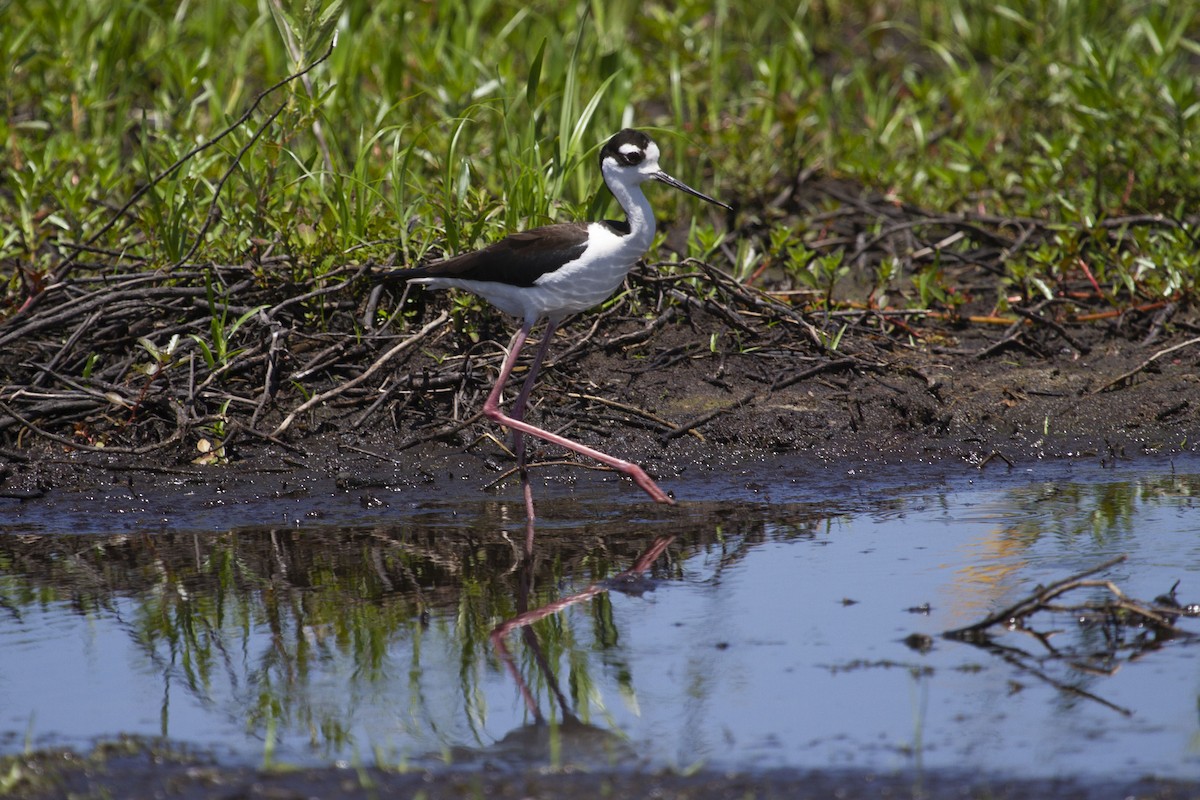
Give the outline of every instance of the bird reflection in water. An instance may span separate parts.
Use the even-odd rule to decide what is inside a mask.
[[[532,609],[528,608],[532,588],[533,560],[528,550],[521,566],[517,605],[520,613],[493,629],[490,638],[495,652],[516,684],[533,722],[511,732],[492,748],[492,756],[504,753],[523,759],[547,750],[557,753],[556,759],[609,759],[636,756],[616,733],[581,722],[573,712],[533,627],[534,623],[610,591],[640,594],[652,587],[644,575],[675,539],[674,534],[659,537],[639,556],[631,567],[607,579],[593,583],[579,592]],[[522,638],[559,709],[558,725],[549,724],[528,684],[517,665],[507,640],[517,630],[521,631]]]

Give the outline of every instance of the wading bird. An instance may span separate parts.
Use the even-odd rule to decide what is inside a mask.
[[[630,270],[649,248],[655,233],[655,218],[640,184],[653,179],[732,211],[731,207],[695,190],[667,174],[659,166],[660,148],[643,132],[626,128],[610,138],[600,151],[600,170],[607,186],[625,213],[626,221],[554,224],[510,235],[489,246],[423,266],[392,271],[386,276],[438,288],[458,288],[477,294],[501,310],[524,320],[513,338],[496,383],[485,402],[482,414],[512,430],[529,520],[533,519],[533,501],[525,468],[524,433],[590,457],[628,476],[657,503],[674,503],[639,466],[523,421],[527,401],[555,330],[564,317],[597,306],[615,293]],[[508,415],[500,407],[503,388],[533,327],[542,317],[548,321],[525,382]]]

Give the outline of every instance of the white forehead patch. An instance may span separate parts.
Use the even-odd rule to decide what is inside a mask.
[[[624,143],[619,148],[619,152],[625,155],[630,155],[642,152],[642,148],[632,143]]]

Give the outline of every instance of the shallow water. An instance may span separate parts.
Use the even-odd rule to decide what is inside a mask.
[[[1200,651],[1187,636],[1161,641],[1140,627],[1079,622],[1074,614],[1036,615],[1031,626],[1050,638],[1000,629],[986,646],[941,637],[1048,585],[1124,553],[1129,559],[1098,575],[1147,603],[1179,582],[1178,601],[1200,603],[1200,462],[1132,466],[1058,465],[918,483],[902,470],[886,476],[832,473],[817,491],[782,467],[771,482],[714,477],[671,487],[690,501],[676,509],[652,507],[613,485],[543,491],[534,562],[522,567],[520,504],[472,492],[445,498],[375,491],[371,503],[354,493],[308,496],[322,513],[239,507],[249,520],[288,519],[284,524],[233,526],[227,505],[185,513],[172,497],[128,498],[120,521],[99,513],[109,497],[37,505],[8,503],[0,533],[0,751],[46,746],[84,747],[121,734],[169,737],[237,763],[513,766],[568,764],[690,768],[852,767],[879,770],[962,768],[1022,776],[1200,776]],[[645,571],[613,586],[605,580],[629,568],[657,542],[666,549]],[[1106,600],[1108,589],[1093,585],[1059,600]],[[530,627],[498,628],[525,610],[537,618]],[[1200,620],[1182,617],[1177,626],[1200,635]]]

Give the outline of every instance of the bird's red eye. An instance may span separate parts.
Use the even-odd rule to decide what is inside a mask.
[[[620,147],[616,154],[619,161],[623,166],[632,166],[642,163],[646,157],[646,153],[644,149],[632,144],[625,144]]]

